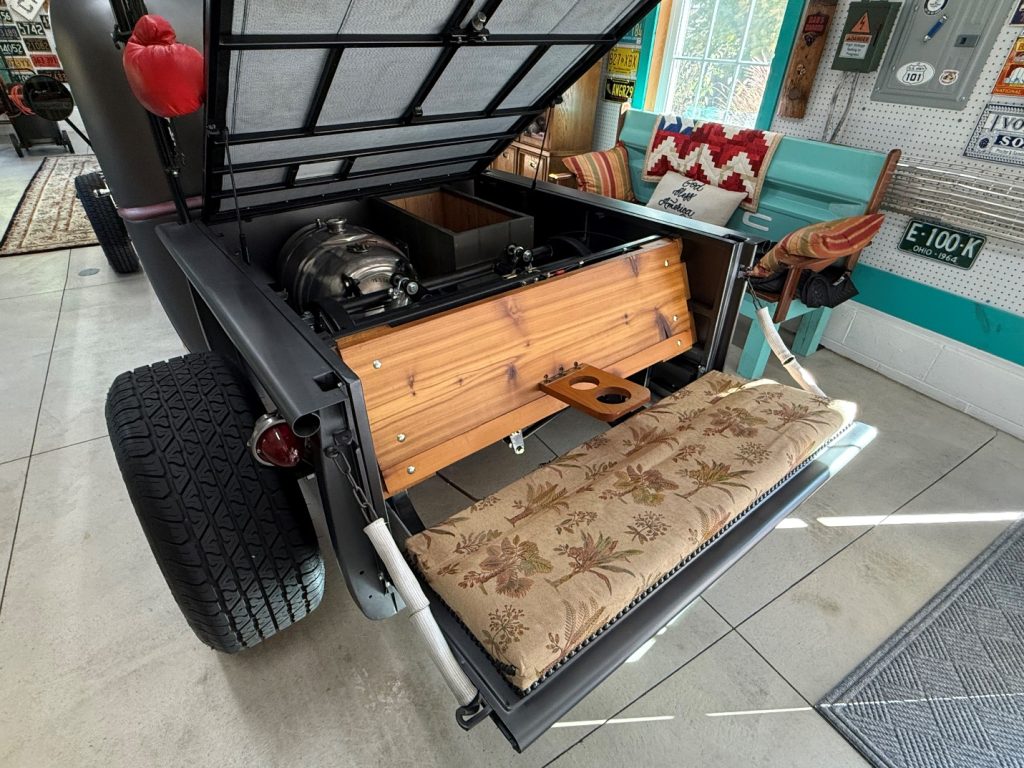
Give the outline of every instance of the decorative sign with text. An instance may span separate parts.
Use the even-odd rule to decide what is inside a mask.
[[[971,268],[987,241],[985,236],[936,223],[912,219],[909,224],[898,247],[900,250],[937,261],[966,270]]]
[[[1020,167],[1024,167],[1024,105],[1016,104],[990,104],[986,105],[964,153],[966,157]]]

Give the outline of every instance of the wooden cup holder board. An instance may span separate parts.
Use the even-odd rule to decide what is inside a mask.
[[[647,388],[593,366],[580,364],[554,379],[548,379],[540,384],[540,389],[547,394],[560,400],[594,418],[607,422],[615,421],[649,402],[652,395]]]

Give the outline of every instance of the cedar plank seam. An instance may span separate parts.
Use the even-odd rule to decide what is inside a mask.
[[[412,486],[444,467],[567,406],[538,389],[543,379],[582,361],[624,377],[680,353],[693,344],[692,320],[688,306],[689,291],[679,241],[663,239],[619,257],[399,327],[337,340],[338,351],[362,382],[375,447],[388,495]]]

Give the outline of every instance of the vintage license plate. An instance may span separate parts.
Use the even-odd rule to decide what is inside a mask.
[[[52,48],[47,37],[25,37],[22,41],[29,52],[38,53],[52,53]]]
[[[31,57],[33,64],[35,68],[61,68],[61,63],[57,55],[51,54],[32,54]]]
[[[0,41],[0,55],[7,57],[20,56],[25,56],[25,50],[21,42],[5,41]]]
[[[1010,104],[987,104],[965,151],[964,156],[1014,166],[1024,166],[1024,105]]]
[[[898,247],[903,251],[944,263],[963,269],[970,269],[988,240],[985,236],[932,222],[912,219],[909,224]]]
[[[635,76],[639,66],[640,54],[639,48],[614,47],[609,54],[608,67],[608,73],[611,75],[620,75]]]
[[[16,25],[22,36],[41,36],[45,35],[46,29],[41,22],[23,22],[17,21]]]

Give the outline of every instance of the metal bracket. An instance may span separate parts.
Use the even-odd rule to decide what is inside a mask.
[[[521,430],[517,430],[509,435],[507,439],[510,447],[516,455],[521,455],[525,453],[525,442],[523,434]]]
[[[471,729],[491,715],[493,710],[490,705],[485,702],[479,692],[470,704],[458,707],[456,711],[456,721],[462,729],[467,731]]]

